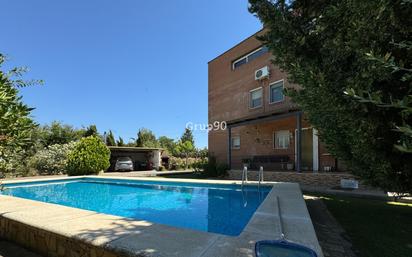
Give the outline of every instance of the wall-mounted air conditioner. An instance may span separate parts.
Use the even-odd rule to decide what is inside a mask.
[[[260,80],[265,78],[269,76],[269,67],[267,66],[266,66],[262,67],[262,68],[255,71],[255,80]]]

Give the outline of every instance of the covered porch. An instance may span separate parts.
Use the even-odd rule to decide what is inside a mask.
[[[257,170],[262,166],[265,171],[289,171],[304,172],[335,171],[337,167],[336,160],[326,152],[326,150],[319,142],[317,131],[310,126],[308,122],[303,119],[303,115],[301,111],[291,111],[293,112],[280,113],[231,121],[227,122],[227,159],[230,169],[235,170],[242,169],[245,165],[252,170]]]

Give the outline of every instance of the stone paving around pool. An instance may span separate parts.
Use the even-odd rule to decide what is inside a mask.
[[[298,184],[292,183],[266,183],[274,186],[269,194],[253,216],[241,234],[235,237],[187,229],[178,228],[144,221],[103,214],[85,210],[8,196],[0,195],[0,237],[17,243],[44,255],[56,257],[73,256],[113,257],[118,256],[174,256],[179,257],[254,256],[254,245],[257,240],[271,240],[280,238],[277,196],[280,202],[284,232],[288,240],[305,245],[315,250],[319,257],[323,257],[311,220]],[[189,182],[198,183],[232,184],[240,181],[194,180]],[[132,178],[136,180],[173,181],[177,182],[188,181],[179,179],[139,178]]]

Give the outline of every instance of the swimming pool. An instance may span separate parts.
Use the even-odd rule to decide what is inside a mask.
[[[15,183],[5,184],[6,190],[2,194],[83,209],[114,215],[178,227],[187,228],[232,236],[236,236],[240,234],[256,210],[271,190],[271,186],[246,186],[242,188],[238,185],[231,185],[154,181],[150,181],[98,178],[80,178],[37,182]]]

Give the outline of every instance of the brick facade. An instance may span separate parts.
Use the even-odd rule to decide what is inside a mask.
[[[208,67],[208,100],[208,115],[209,123],[212,124],[217,121],[231,123],[244,120],[257,119],[264,116],[290,113],[298,110],[297,106],[285,95],[283,101],[276,103],[270,103],[270,86],[272,82],[283,81],[284,88],[298,88],[298,86],[288,82],[287,75],[271,62],[272,55],[268,52],[243,65],[234,69],[233,62],[262,46],[260,41],[256,39],[256,35],[263,32],[258,32],[209,62]],[[240,137],[240,148],[232,150],[231,167],[237,169],[242,168],[244,160],[256,156],[289,156],[289,166],[295,166],[296,151],[295,145],[297,123],[295,115],[274,121],[268,121],[232,128],[232,137]],[[228,130],[219,130],[209,132],[209,154],[215,156],[219,162],[228,163]],[[311,146],[315,157],[306,157],[308,160],[312,158],[312,162],[302,163],[302,170],[310,170],[314,167],[313,163],[317,162],[319,171],[335,167],[335,159],[328,153],[320,141],[317,146]],[[288,149],[276,149],[274,143],[274,136],[276,131],[288,131],[290,135],[290,143]],[[250,108],[250,91],[257,88],[262,88],[262,106],[257,108]],[[271,74],[263,80],[255,80],[255,71],[267,65]],[[265,169],[278,170],[287,168],[285,163],[265,163]],[[306,122],[303,115],[302,128],[310,128],[310,124]]]

